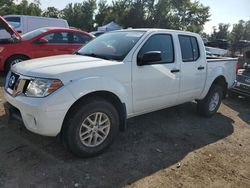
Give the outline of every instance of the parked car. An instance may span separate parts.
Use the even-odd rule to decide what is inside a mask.
[[[46,27],[60,27],[69,28],[69,26],[67,20],[55,18],[41,17],[35,16],[17,15],[7,15],[2,17],[19,33],[22,34],[28,33],[26,32],[32,31],[39,28]],[[6,38],[8,35],[8,33],[4,33],[3,31],[1,32],[0,33],[0,38]]]
[[[74,29],[55,27],[50,27],[40,28],[22,35],[21,35],[8,24],[4,19],[0,18],[0,29],[5,29],[11,35],[11,39],[0,39],[0,71],[4,71],[7,73],[10,68],[10,66],[14,64],[24,60],[42,57],[55,55],[66,54],[71,54],[89,41],[94,38],[94,36],[80,30]]]
[[[238,72],[234,86],[228,93],[230,97],[244,96],[249,97],[250,97],[250,64],[245,64],[244,67],[244,69],[240,69]]]
[[[109,32],[94,39],[83,47],[74,55],[66,55],[30,60],[13,65],[6,79],[5,90],[5,96],[7,103],[5,103],[6,112],[12,117],[23,121],[26,128],[34,133],[47,136],[55,136],[60,135],[65,145],[75,154],[82,157],[95,155],[105,150],[112,142],[119,130],[124,130],[126,126],[126,119],[146,113],[196,100],[198,113],[206,117],[210,117],[216,113],[220,105],[222,99],[233,84],[236,77],[236,67],[237,59],[230,58],[218,59],[207,59],[204,45],[201,37],[196,33],[159,29],[133,29]]]

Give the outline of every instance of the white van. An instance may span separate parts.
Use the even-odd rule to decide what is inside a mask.
[[[20,15],[5,15],[7,16],[3,16],[3,17],[18,33],[23,34],[36,29],[43,27],[62,27],[69,28],[68,22],[66,20],[62,19],[53,18],[43,17],[32,16]],[[3,38],[5,34],[4,35],[1,31],[0,36],[0,38]]]

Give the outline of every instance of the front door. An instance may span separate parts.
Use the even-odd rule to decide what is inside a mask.
[[[48,43],[44,44],[42,44],[34,43],[33,49],[33,57],[36,58],[49,56],[66,54],[70,54],[74,51],[73,50],[72,46],[69,44],[68,35],[69,37],[68,32],[54,32],[41,37],[48,40]]]
[[[173,35],[166,33],[160,34],[154,34],[148,37],[145,43],[140,46],[133,57],[132,74],[133,103],[134,109],[135,114],[152,111],[158,109],[169,106],[175,104],[179,92],[180,72],[180,64],[174,60],[177,58],[175,58],[173,42]],[[138,61],[142,58],[144,53],[155,53],[153,52],[161,53],[161,60],[149,62],[144,65],[140,66],[138,65]]]

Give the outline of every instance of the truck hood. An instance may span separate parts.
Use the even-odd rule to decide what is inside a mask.
[[[20,74],[25,76],[45,78],[56,78],[66,82],[70,80],[79,79],[79,77],[90,76],[101,76],[96,74],[102,74],[104,69],[107,67],[123,64],[122,62],[111,61],[92,57],[77,55],[60,55],[58,56],[54,56],[24,61],[14,65],[11,69],[12,71]],[[98,69],[98,71],[95,70]]]
[[[7,22],[4,18],[0,16],[0,30],[5,30],[10,34],[12,38],[20,40],[22,39],[21,35]]]

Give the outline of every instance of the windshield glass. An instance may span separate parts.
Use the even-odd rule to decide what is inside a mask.
[[[22,37],[24,40],[28,40],[37,36],[48,31],[48,29],[44,28],[40,28],[38,29],[37,29],[33,31],[27,33],[23,35],[22,36]]]
[[[102,35],[91,41],[83,47],[77,52],[77,54],[95,57],[112,60],[121,61],[125,58],[128,53],[134,46],[137,42],[143,35],[146,32],[142,31],[119,31],[117,32],[110,32]]]
[[[13,28],[17,28],[20,27],[21,24],[20,17],[6,17],[5,20],[9,22],[10,26],[11,24]]]

